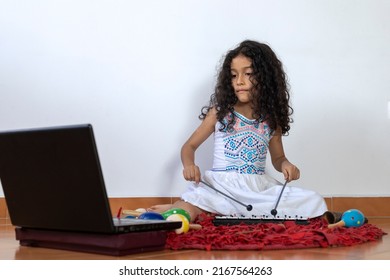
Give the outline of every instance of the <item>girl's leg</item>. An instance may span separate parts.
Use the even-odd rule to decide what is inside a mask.
[[[193,223],[195,219],[196,219],[198,215],[205,212],[201,209],[189,203],[182,200],[177,200],[172,206],[172,208],[179,208],[185,210],[189,213],[191,218],[190,223]]]

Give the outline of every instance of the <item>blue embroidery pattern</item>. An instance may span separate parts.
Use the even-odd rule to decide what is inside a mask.
[[[255,120],[250,120],[235,112],[236,120],[232,130],[226,131],[223,141],[224,141],[224,154],[228,164],[226,168],[227,171],[235,171],[242,174],[264,174],[265,172],[266,159],[271,131],[267,124],[259,122]]]

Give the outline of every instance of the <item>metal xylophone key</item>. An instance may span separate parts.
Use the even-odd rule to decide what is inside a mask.
[[[222,225],[237,225],[242,223],[247,224],[270,223],[281,223],[287,221],[293,221],[297,224],[301,224],[303,225],[309,223],[308,218],[302,216],[296,215],[283,215],[285,216],[278,215],[275,217],[271,215],[259,215],[261,216],[254,215],[250,216],[238,215],[232,215],[230,216],[215,216],[214,221],[213,219],[213,224],[217,226]]]

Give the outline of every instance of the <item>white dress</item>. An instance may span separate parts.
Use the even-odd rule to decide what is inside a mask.
[[[234,111],[235,121],[233,128],[228,131],[220,131],[221,124],[217,121],[214,134],[214,160],[212,169],[206,171],[202,179],[220,191],[232,197],[246,205],[252,205],[253,210],[249,211],[242,205],[230,199],[201,183],[190,183],[187,190],[182,195],[182,199],[208,212],[224,215],[243,215],[270,216],[271,210],[275,208],[276,203],[283,185],[265,173],[266,158],[270,139],[272,138],[271,130],[266,123],[248,119]],[[277,207],[278,216],[311,218],[319,216],[327,211],[327,206],[322,196],[311,190],[291,186],[287,184]],[[232,113],[224,119],[225,123],[232,117]]]

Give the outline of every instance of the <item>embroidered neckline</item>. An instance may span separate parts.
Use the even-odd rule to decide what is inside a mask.
[[[258,123],[258,120],[254,119],[249,119],[243,115],[235,111],[233,111],[233,114],[237,117],[242,121],[248,124],[252,124],[250,125]]]

